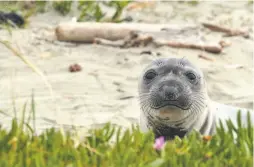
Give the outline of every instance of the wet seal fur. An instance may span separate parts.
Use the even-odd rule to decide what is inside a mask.
[[[167,140],[172,139],[176,136],[183,137],[189,134],[193,129],[199,132],[203,135],[213,135],[216,131],[216,124],[219,119],[226,119],[230,118],[234,119],[233,122],[236,121],[236,113],[238,109],[217,103],[211,100],[208,95],[206,84],[202,71],[185,58],[181,59],[175,58],[162,58],[154,61],[145,68],[139,80],[139,97],[141,109],[140,120],[140,127],[143,132],[150,130],[153,130],[155,137],[164,136]],[[247,113],[244,109],[242,117],[247,118]],[[254,117],[252,111],[252,119]]]

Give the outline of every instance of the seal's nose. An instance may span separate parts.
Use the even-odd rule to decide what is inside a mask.
[[[176,100],[177,98],[177,93],[178,95],[177,90],[174,86],[170,86],[164,85],[163,88],[164,95],[167,100]]]

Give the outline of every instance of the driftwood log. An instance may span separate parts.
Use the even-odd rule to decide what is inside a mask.
[[[128,36],[131,31],[141,31],[159,32],[163,29],[172,29],[172,31],[174,31],[184,29],[197,28],[197,26],[195,25],[188,25],[183,27],[179,27],[179,25],[156,24],[140,23],[109,23],[87,22],[65,22],[67,23],[62,23],[57,26],[55,30],[56,35],[58,40],[63,41],[84,42],[89,42],[87,43],[93,42],[95,38],[100,38],[109,40],[113,41],[117,40],[121,40]]]
[[[179,48],[184,48],[197,49],[213,53],[219,53],[223,50],[219,42],[212,44],[202,40],[202,36],[200,34],[199,27],[196,25],[189,25],[181,26],[177,25],[159,24],[137,23],[108,23],[86,22],[78,23],[80,22],[68,22],[60,24],[56,27],[55,32],[56,36],[59,41],[78,42],[91,43],[95,43],[103,45],[108,45],[116,47],[124,47],[124,48],[145,46],[149,45],[153,45],[157,47],[164,46]]]
[[[249,38],[249,32],[245,30],[235,29],[233,29],[217,25],[209,23],[202,23],[204,27],[205,27],[213,31],[215,31],[225,33],[224,37],[225,36],[227,37],[234,36],[242,36],[246,38]]]

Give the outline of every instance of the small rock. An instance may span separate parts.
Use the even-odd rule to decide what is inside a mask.
[[[69,71],[72,72],[77,72],[82,70],[82,67],[81,66],[77,64],[74,64],[69,66]]]

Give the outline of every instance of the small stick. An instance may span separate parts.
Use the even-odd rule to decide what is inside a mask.
[[[214,60],[208,57],[201,54],[199,54],[198,57],[203,59],[206,60],[210,61],[214,61]]]
[[[240,69],[244,68],[244,66],[239,64],[234,64],[230,65],[224,65],[224,68],[229,69]]]
[[[152,36],[148,34],[139,34],[139,32],[131,32],[131,37],[126,39],[125,46],[125,47],[138,46],[146,46],[149,44],[154,44],[157,46],[166,46],[180,48],[187,48],[204,50],[208,52],[215,53],[220,53],[222,50],[222,46],[218,44],[210,45],[206,44],[194,44],[190,43],[173,41],[163,40],[157,40]]]
[[[231,44],[232,43],[228,42],[222,40],[218,43],[222,46],[221,47],[225,48],[224,47],[232,46],[231,45]]]
[[[134,98],[136,96],[127,96],[119,98],[119,100],[125,100]]]
[[[208,52],[215,53],[220,53],[222,50],[222,46],[220,45],[204,45],[188,43],[185,43],[173,41],[154,40],[152,36],[148,35],[142,35],[136,34],[136,36],[127,38],[124,40],[113,41],[100,38],[96,38],[94,41],[94,43],[104,45],[122,47],[126,47],[124,48],[133,47],[146,46],[149,44],[154,44],[157,46],[166,46],[178,48],[187,48],[204,50]]]
[[[106,45],[107,46],[120,47],[124,45],[124,41],[122,40],[113,41],[101,38],[95,38],[93,42],[95,44]]]
[[[224,36],[241,36],[248,37],[249,35],[247,31],[240,30],[236,29],[232,29],[224,27],[221,26],[208,23],[202,23],[203,26],[213,31],[221,32],[226,33]]]
[[[219,45],[203,45],[197,44],[185,43],[170,41],[156,41],[155,43],[160,46],[167,46],[181,48],[186,48],[197,49],[204,50],[208,52],[215,53],[220,53],[222,51],[222,47]]]

